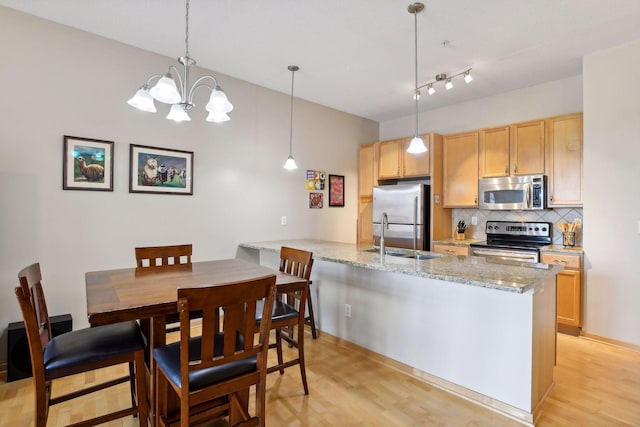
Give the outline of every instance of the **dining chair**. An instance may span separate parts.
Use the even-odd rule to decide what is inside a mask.
[[[15,288],[15,293],[21,309],[28,340],[35,390],[35,427],[46,427],[50,406],[60,403],[123,383],[130,382],[132,403],[131,407],[82,421],[80,425],[91,426],[131,415],[138,416],[140,427],[146,427],[148,414],[144,356],[146,343],[138,324],[134,321],[77,330],[65,333],[52,338],[51,329],[43,287],[41,271],[39,263],[35,263],[20,271],[18,275],[20,286]],[[52,397],[52,380],[123,363],[129,363],[129,375],[114,379],[63,395]]]
[[[309,296],[309,279],[313,263],[312,252],[288,247],[281,247],[280,258],[280,271],[299,277],[304,280],[298,283],[280,284],[276,287],[276,297],[271,318],[271,329],[275,329],[275,343],[270,344],[269,348],[276,348],[277,354],[277,365],[267,367],[267,374],[277,371],[284,375],[284,369],[291,366],[299,365],[301,377],[305,395],[309,394],[306,376],[306,371],[304,353],[304,340],[305,310]],[[284,362],[282,347],[282,341],[286,341],[297,348],[298,354],[296,358]],[[260,310],[256,314],[256,320],[257,326],[261,324]]]
[[[192,263],[191,259],[192,255],[192,244],[183,244],[181,245],[155,246],[145,247],[136,247],[135,252],[137,267],[137,273],[154,273],[192,267]],[[166,325],[173,325],[167,327],[166,332],[169,333],[175,332],[180,328],[176,326],[179,322],[179,314],[171,314],[166,316]],[[148,334],[149,327],[147,319],[141,321],[143,329]],[[199,314],[194,312],[190,315],[192,319],[201,318]]]
[[[231,426],[265,426],[265,389],[268,337],[275,294],[275,274],[263,277],[221,285],[187,288],[178,288],[178,309],[180,316],[180,341],[157,348],[153,353],[155,364],[155,395],[157,422],[161,427],[176,423],[178,418],[182,427],[227,416]],[[189,313],[194,309],[202,312],[202,336],[192,337],[189,325]],[[255,313],[258,301],[262,302],[262,322],[257,342],[254,338],[255,330]],[[255,385],[255,416],[250,416],[248,409],[249,387]],[[171,408],[170,390],[180,401],[179,408]]]

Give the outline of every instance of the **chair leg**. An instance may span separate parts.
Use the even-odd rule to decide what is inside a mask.
[[[312,303],[311,293],[309,293],[307,300],[307,304],[308,314],[306,318],[305,319],[305,324],[309,324],[311,328],[312,336],[313,340],[317,338],[317,333],[316,328],[313,308]]]
[[[167,404],[168,384],[163,372],[159,369],[158,364],[155,364],[154,373],[155,384],[154,387],[154,404],[155,427],[162,426],[162,417],[167,417]]]
[[[303,385],[305,395],[308,395],[309,393],[306,376],[305,362],[304,353],[304,325],[301,325],[298,329],[298,338],[297,342],[299,363],[300,369],[301,378]]]
[[[147,395],[148,395],[146,383],[146,376],[145,357],[144,350],[136,352],[135,357],[135,379],[138,415],[139,427],[148,427],[148,416],[149,412],[147,402]],[[129,362],[130,370],[133,369],[133,363]]]
[[[137,380],[136,371],[134,368],[134,363],[135,362],[131,361],[128,363],[129,367],[129,374],[130,382],[129,380],[130,387],[131,401],[131,405],[134,406],[136,405],[136,382]],[[138,417],[138,414],[135,414],[134,417]]]
[[[36,410],[34,415],[35,421],[35,427],[46,427],[49,407],[49,401],[51,390],[51,381],[47,381],[43,379],[38,379],[34,378],[35,393],[34,394]]]
[[[282,342],[282,332],[280,328],[275,329],[276,341],[276,347],[278,363],[281,366],[283,363]],[[279,371],[281,375],[284,375],[284,368],[281,367]]]

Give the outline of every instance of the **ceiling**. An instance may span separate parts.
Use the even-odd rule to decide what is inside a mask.
[[[295,78],[295,96],[379,122],[413,114],[414,60],[414,16],[407,11],[411,0],[190,0],[189,51],[199,66],[284,93],[291,93],[291,75],[286,66],[293,64],[300,66]],[[468,85],[461,79],[454,80],[454,88],[447,92],[439,82],[435,95],[428,96],[423,92],[419,109],[424,111],[581,74],[583,55],[640,39],[640,0],[423,0],[426,9],[418,15],[418,84],[429,82],[439,73],[453,74],[472,66],[474,80]],[[173,58],[185,54],[185,2],[180,0],[0,0],[2,5]],[[141,85],[148,76],[140,75]],[[224,75],[220,80],[224,89]],[[233,103],[233,94],[227,94]]]

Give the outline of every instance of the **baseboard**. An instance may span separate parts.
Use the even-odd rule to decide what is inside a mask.
[[[541,405],[545,398],[538,404],[533,413],[529,413],[520,409],[504,403],[477,392],[468,389],[433,375],[417,369],[345,340],[322,331],[318,336],[320,340],[326,340],[326,341],[358,353],[367,358],[382,364],[414,378],[471,402],[479,405],[528,426],[534,426],[534,422],[539,417]],[[553,382],[546,392],[545,397],[549,392],[554,384]]]
[[[618,347],[640,353],[640,345],[637,345],[623,341],[613,339],[593,334],[587,333],[583,331],[580,333],[580,337],[586,339]]]

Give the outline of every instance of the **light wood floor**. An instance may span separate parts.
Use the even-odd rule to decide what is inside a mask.
[[[297,367],[289,368],[283,377],[276,373],[268,375],[267,398],[267,424],[272,427],[291,426],[474,426],[520,426],[517,422],[417,380],[324,339],[312,340],[306,339],[307,372],[310,394],[304,396]],[[545,402],[537,426],[640,426],[640,353],[580,338],[559,334],[557,365],[555,372],[555,386]],[[33,424],[33,396],[31,379],[25,379],[10,383],[0,382],[0,426],[28,426]],[[129,397],[127,385],[123,385],[104,393],[100,399],[85,398],[51,407],[48,426],[62,426],[111,407],[125,406]],[[82,375],[54,382],[54,393],[98,380],[108,370],[97,375]],[[108,426],[138,426],[137,421],[131,417]],[[111,369],[124,372],[124,367]]]

